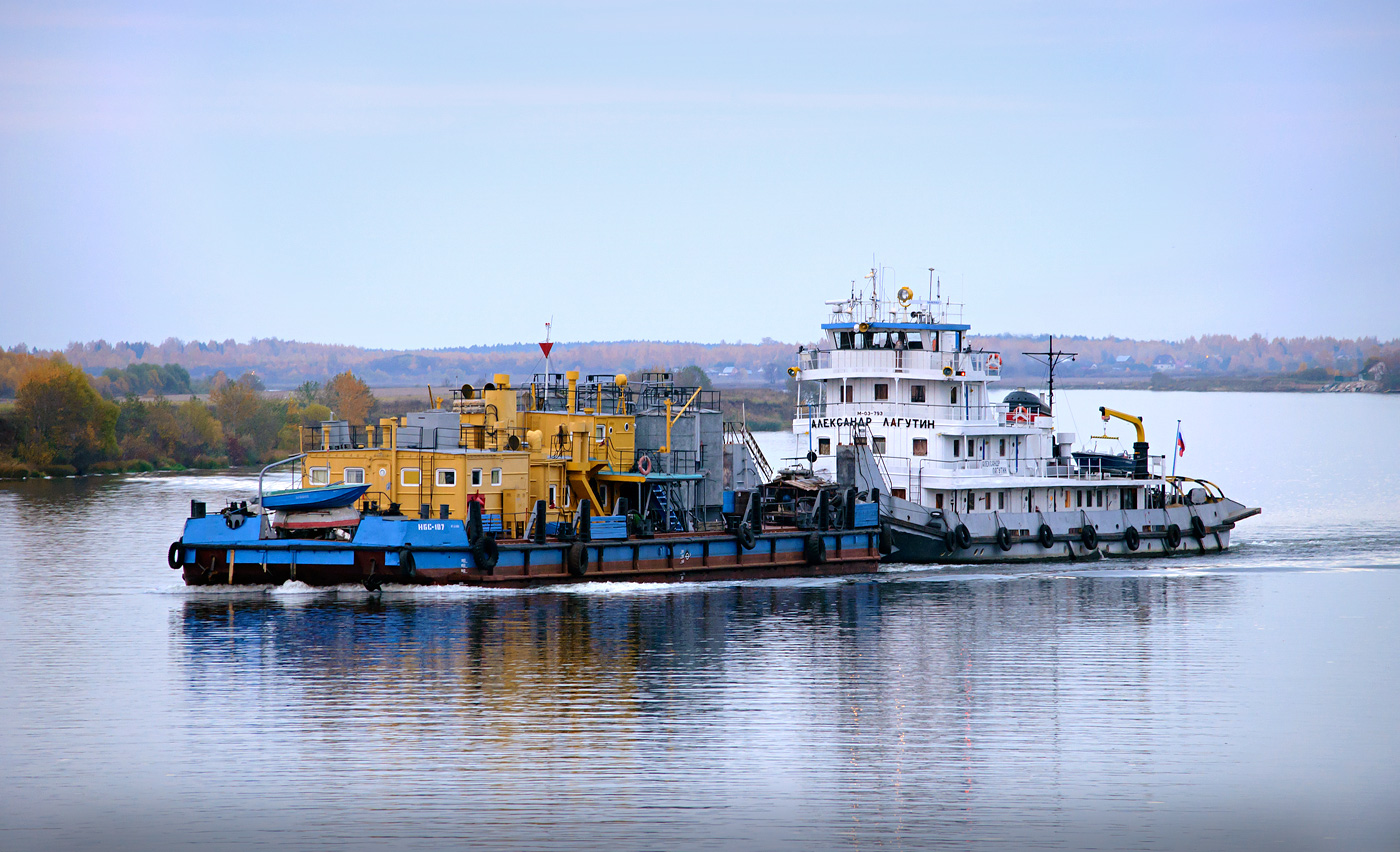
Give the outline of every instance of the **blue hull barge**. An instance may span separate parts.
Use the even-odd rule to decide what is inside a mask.
[[[301,452],[279,464],[300,462],[299,489],[265,493],[259,479],[258,497],[210,513],[196,500],[179,539],[169,547],[168,562],[191,585],[277,584],[293,580],[312,585],[457,584],[512,588],[595,581],[664,581],[841,575],[874,571],[892,545],[891,533],[880,528],[877,497],[827,485],[770,489],[771,470],[744,424],[722,422],[718,392],[675,385],[668,373],[586,377],[571,372],[538,376],[519,388],[499,374],[479,392],[468,384],[425,410],[364,425],[334,420],[303,431]]]
[[[466,520],[410,518],[369,514],[357,517],[350,540],[275,537],[275,529],[237,505],[208,516],[197,503],[179,541],[171,544],[169,560],[190,586],[279,584],[294,580],[318,587],[358,583],[373,590],[387,583],[431,585],[458,584],[511,588],[594,581],[662,582],[828,576],[874,572],[880,558],[880,531],[875,518],[875,503],[861,504],[860,522],[846,529],[806,530],[793,527],[755,530],[753,514],[732,532],[673,532],[628,536],[625,517],[597,517],[587,521],[595,534],[584,539],[568,534],[512,540],[484,531],[473,538],[475,515]]]

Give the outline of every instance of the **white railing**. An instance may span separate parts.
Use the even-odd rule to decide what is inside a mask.
[[[936,300],[914,300],[907,306],[902,305],[896,300],[882,300],[876,301],[866,298],[841,303],[833,309],[828,319],[828,323],[906,323],[963,324],[964,303],[943,302]]]
[[[946,352],[926,350],[895,349],[843,350],[813,350],[800,353],[798,367],[802,370],[830,369],[876,376],[891,375],[909,372],[929,372],[947,376],[997,377],[1000,371],[1000,353],[988,352]]]
[[[833,401],[824,403],[812,403],[800,404],[797,408],[797,418],[821,419],[830,417],[843,419],[871,417],[877,425],[886,418],[916,421],[920,424],[926,421],[995,422],[1007,425],[1007,406],[1003,404],[956,404],[878,402],[864,403],[843,403]],[[896,425],[915,426],[916,422]]]

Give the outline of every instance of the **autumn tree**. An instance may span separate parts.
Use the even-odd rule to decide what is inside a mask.
[[[349,421],[353,424],[364,424],[377,403],[368,385],[348,370],[335,376],[326,384],[324,392],[325,402],[338,418]]]
[[[22,451],[27,461],[38,465],[59,464],[70,465],[81,471],[95,462],[117,455],[117,446],[115,430],[118,412],[116,405],[101,398],[93,388],[82,370],[56,356],[29,371],[18,389],[15,411],[21,434]]]

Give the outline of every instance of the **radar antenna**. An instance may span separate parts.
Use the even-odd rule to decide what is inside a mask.
[[[1053,336],[1050,336],[1047,350],[1043,352],[1028,352],[1022,353],[1042,364],[1046,365],[1048,369],[1048,393],[1049,399],[1048,406],[1053,416],[1054,410],[1054,373],[1057,366],[1066,359],[1073,361],[1078,353],[1059,351],[1054,350]]]

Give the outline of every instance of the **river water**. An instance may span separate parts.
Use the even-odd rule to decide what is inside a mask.
[[[889,567],[876,575],[832,580],[639,586],[597,584],[561,591],[284,589],[186,590],[164,561],[193,497],[214,502],[249,495],[256,478],[224,474],[146,475],[0,484],[0,849],[830,849],[1400,849],[1400,397],[1206,394],[1069,391],[1060,396],[1062,425],[1097,434],[1100,403],[1145,415],[1155,452],[1169,448],[1180,417],[1188,449],[1180,472],[1206,476],[1264,514],[1238,527],[1233,551],[1217,557],[1011,568]],[[795,454],[793,435],[762,435],[770,457]]]

